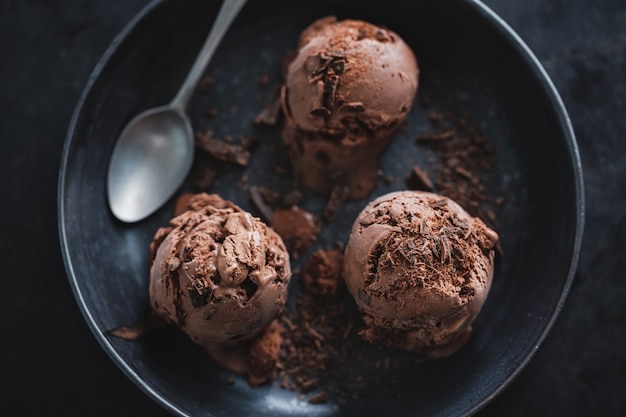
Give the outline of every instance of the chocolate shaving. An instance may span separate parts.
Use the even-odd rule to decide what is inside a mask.
[[[345,59],[339,58],[335,59],[331,62],[330,67],[335,74],[340,75],[343,73],[346,68],[347,63]]]
[[[426,172],[420,168],[415,165],[406,179],[406,184],[409,189],[417,190],[426,191],[432,192],[434,188],[432,181]]]
[[[336,214],[339,210],[349,195],[350,189],[347,185],[336,183],[333,187],[331,191],[323,213],[322,218],[326,223],[330,222],[335,219]]]
[[[329,53],[322,52],[316,55],[309,56],[306,61],[305,67],[309,74],[309,83],[318,83],[316,101],[310,115],[317,116],[328,117],[339,99],[343,104],[343,99],[337,98],[337,88],[339,81],[339,76],[349,69],[349,64],[343,51],[333,51]]]
[[[466,169],[460,166],[456,166],[454,170],[456,173],[467,179],[471,181],[476,181],[474,177],[471,172],[470,172]]]
[[[314,108],[322,108],[324,105],[324,91],[325,89],[323,80],[319,80],[316,84],[316,90],[314,98]]]
[[[310,74],[309,81],[311,82],[315,82],[323,79],[326,74],[328,67],[330,63],[330,57],[324,54],[320,54],[313,56],[308,57],[305,65],[307,70]]]
[[[224,162],[233,163],[242,166],[247,166],[251,155],[250,151],[243,146],[225,142],[226,141],[215,139],[211,130],[203,133],[197,133],[195,142],[197,147],[210,155],[216,159]]]
[[[344,103],[342,106],[341,110],[346,110],[352,112],[358,113],[366,111],[365,110],[365,105],[361,102],[351,102],[349,103]]]
[[[325,391],[321,391],[308,399],[308,402],[312,404],[318,404],[327,402],[327,394]]]
[[[430,111],[428,117],[433,131],[417,138],[417,143],[430,147],[439,154],[440,159],[434,171],[436,176],[433,187],[437,192],[450,198],[457,202],[469,213],[480,218],[491,228],[495,230],[497,225],[497,219],[492,206],[503,204],[504,196],[492,195],[486,191],[494,188],[487,185],[488,180],[487,173],[494,165],[495,148],[485,137],[472,126],[468,116],[457,117],[451,112]],[[409,177],[413,176],[412,172]]]
[[[455,129],[452,129],[441,132],[433,132],[422,135],[417,138],[417,142],[436,142],[445,141],[450,139],[456,134]]]
[[[271,222],[273,214],[273,209],[267,204],[263,197],[259,186],[251,186],[249,189],[249,197],[254,206],[260,214],[261,218],[267,223]]]
[[[338,75],[330,74],[325,78],[324,83],[324,98],[323,103],[324,107],[329,108],[333,108],[336,98],[336,91],[339,80]]]
[[[346,338],[353,325],[344,305],[345,284],[342,278],[343,252],[337,249],[324,251],[320,250],[314,253],[303,266],[301,276],[302,290],[297,299],[297,308],[295,312],[285,312],[279,319],[284,328],[280,360],[279,378],[282,387],[302,393],[317,389],[321,390],[312,395],[313,402],[326,401],[328,385],[324,384],[333,370],[332,363],[336,361],[346,342]]]
[[[254,125],[276,126],[279,120],[282,113],[280,98],[280,89],[278,88],[274,90],[274,91],[271,97],[254,119]]]

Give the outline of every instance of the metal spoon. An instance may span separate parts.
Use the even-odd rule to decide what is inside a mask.
[[[192,127],[186,112],[187,105],[208,63],[225,33],[247,0],[224,0],[210,32],[200,52],[175,98],[167,105],[148,110],[135,117],[123,130],[113,151],[109,166],[107,181],[107,190],[109,205],[113,213],[119,220],[130,223],[141,220],[153,213],[167,201],[181,185],[189,173],[194,158],[194,141]]]

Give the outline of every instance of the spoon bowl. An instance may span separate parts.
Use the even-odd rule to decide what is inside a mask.
[[[162,106],[144,112],[135,117],[124,129],[112,154],[107,181],[108,186],[107,193],[111,210],[116,217],[125,222],[136,222],[153,213],[168,200],[172,192],[181,186],[189,172],[193,161],[194,154],[193,133],[190,121],[182,109],[170,106]]]
[[[224,0],[209,34],[186,78],[175,97],[168,105],[148,110],[135,117],[123,130],[113,151],[107,175],[107,195],[111,211],[119,220],[130,223],[140,221],[153,213],[165,203],[183,183],[191,168],[194,154],[194,143],[193,132],[190,121],[185,112],[187,104],[203,73],[225,33],[247,0]]]

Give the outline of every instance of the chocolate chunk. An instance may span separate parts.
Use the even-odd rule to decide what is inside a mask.
[[[276,232],[281,236],[290,254],[294,259],[307,250],[316,238],[318,230],[317,222],[314,216],[305,210],[297,206],[292,206],[288,208],[279,208],[274,211],[272,218],[271,225]]]
[[[196,134],[196,146],[216,159],[222,161],[236,164],[241,166],[245,166],[248,164],[251,154],[249,150],[242,146],[226,142],[222,140],[215,139],[211,131]]]
[[[433,184],[430,178],[426,172],[420,168],[415,165],[406,179],[406,183],[407,187],[414,190],[429,191],[433,191]]]

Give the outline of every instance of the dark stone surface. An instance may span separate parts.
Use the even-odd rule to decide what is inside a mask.
[[[0,153],[5,159],[1,164],[0,211],[3,235],[0,241],[5,284],[0,293],[2,348],[0,358],[0,415],[128,416],[169,414],[125,378],[96,342],[80,314],[67,280],[58,242],[56,201],[58,169],[66,130],[76,102],[96,62],[119,30],[146,4],[147,0],[108,1],[68,0],[51,2],[40,0],[6,0],[0,3]],[[519,378],[479,414],[485,416],[626,415],[626,279],[626,257],[622,254],[626,241],[626,4],[623,0],[488,0],[486,4],[512,26],[540,59],[559,91],[570,114],[580,148],[586,187],[586,226],[579,271],[559,318],[543,346]]]

